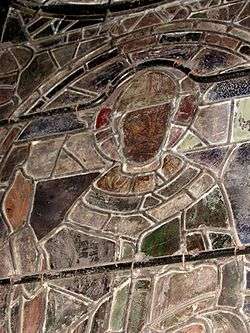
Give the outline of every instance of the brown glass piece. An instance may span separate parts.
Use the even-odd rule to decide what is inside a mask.
[[[32,181],[26,178],[20,171],[16,175],[14,180],[5,198],[4,203],[4,208],[5,214],[9,223],[10,223],[14,230],[19,228],[23,224],[27,221],[27,219],[30,207],[32,196]]]
[[[31,300],[24,303],[23,316],[23,330],[28,333],[39,332],[42,328],[45,315],[45,306],[46,302],[45,293],[43,289],[40,293]]]
[[[164,158],[162,170],[165,177],[168,179],[172,177],[181,169],[182,165],[183,164],[181,159],[180,158],[170,154],[169,154]]]
[[[131,112],[127,114],[124,118],[124,122],[122,127],[124,139],[124,146],[123,151],[124,155],[127,159],[137,163],[146,162],[151,159],[157,154],[164,139],[167,127],[167,121],[169,117],[170,107],[169,103],[164,105],[158,106]]]
[[[183,124],[189,124],[195,114],[197,110],[197,104],[196,99],[194,95],[188,95],[181,98],[179,106],[178,111],[175,117],[175,120],[182,123]]]
[[[205,250],[205,246],[201,234],[196,233],[194,234],[187,235],[186,239],[186,243],[187,251],[190,252],[204,251]]]
[[[130,189],[132,181],[130,177],[127,176],[121,172],[120,167],[115,167],[112,169],[101,178],[97,183],[98,188],[110,192],[112,192],[124,194],[128,193]]]
[[[160,191],[160,194],[166,197],[168,197],[180,191],[181,190],[191,182],[197,174],[198,172],[198,170],[191,167],[190,167],[181,172],[181,173],[172,183],[164,188]]]
[[[126,212],[130,212],[135,210],[139,208],[141,201],[141,197],[137,196],[127,196],[121,195],[117,196],[100,191],[96,189],[91,189],[87,194],[85,198],[88,203],[99,208],[109,211]]]

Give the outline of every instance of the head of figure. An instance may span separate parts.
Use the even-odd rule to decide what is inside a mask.
[[[155,163],[159,160],[161,153],[161,149],[164,145],[168,136],[170,125],[170,121],[175,111],[176,105],[176,99],[178,95],[178,87],[174,79],[168,74],[163,71],[145,71],[136,75],[127,86],[118,99],[116,109],[114,120],[114,127],[117,133],[119,148],[119,153],[122,160],[130,169],[144,168]]]

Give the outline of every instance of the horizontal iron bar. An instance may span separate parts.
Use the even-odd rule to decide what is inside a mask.
[[[147,257],[140,260],[121,261],[104,264],[100,264],[81,268],[45,271],[37,273],[24,275],[15,275],[4,278],[0,278],[0,285],[13,285],[53,280],[58,279],[63,279],[73,277],[77,275],[81,275],[106,273],[111,273],[111,272],[146,268],[160,266],[189,262],[201,261],[226,257],[238,256],[243,255],[250,254],[250,245],[248,246],[244,246],[240,248],[230,248],[217,250],[205,251],[195,254],[190,254],[169,256],[153,257],[155,258]]]

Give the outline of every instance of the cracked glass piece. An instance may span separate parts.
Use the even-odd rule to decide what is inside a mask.
[[[202,140],[190,131],[188,131],[181,141],[177,144],[177,149],[180,151],[187,151],[199,148],[201,148],[206,145],[201,141]]]
[[[180,212],[190,205],[193,201],[191,197],[183,191],[180,192],[180,193],[172,198],[166,202],[164,202],[156,207],[148,210],[147,213],[151,216],[155,218],[160,221],[162,221],[167,218],[172,216]]]
[[[112,301],[111,318],[110,325],[111,329],[120,331],[124,326],[125,321],[126,317],[126,312],[123,310],[127,308],[126,307],[129,300],[129,294],[130,286],[128,282],[123,283],[119,288],[115,288],[113,302]]]
[[[216,266],[212,266],[200,265],[201,266],[194,267],[187,270],[165,274],[157,281],[155,295],[153,311],[153,318],[158,318],[162,315],[164,315],[164,311],[173,309],[173,307],[177,307],[177,313],[181,312],[180,305],[184,303],[186,309],[188,306],[190,301],[202,295],[202,302],[206,296],[208,299],[215,296],[218,280]],[[169,311],[166,316],[166,317],[170,315]],[[166,294],[164,298],[164,293]]]
[[[172,126],[170,130],[169,140],[168,141],[168,145],[169,147],[173,147],[178,141],[180,139],[184,132],[184,129],[180,127],[174,126]]]
[[[87,193],[85,198],[86,202],[93,207],[97,207],[99,211],[100,209],[107,212],[112,212],[131,213],[137,210],[141,204],[142,198],[138,196],[128,196],[118,195],[120,196],[113,195],[103,191],[98,191],[97,189],[91,188]]]
[[[27,42],[27,36],[25,32],[22,28],[21,19],[17,12],[11,11],[10,11],[6,21],[5,26],[3,32],[2,41],[5,42],[10,41],[13,43]]]
[[[100,333],[102,332],[106,329],[108,325],[108,321],[109,317],[107,313],[110,308],[110,300],[106,300],[99,306],[94,315],[93,321],[92,323],[91,330],[94,332]]]
[[[225,305],[232,307],[237,307],[237,306],[241,301],[241,297],[238,292],[240,290],[243,278],[243,272],[242,267],[243,263],[241,259],[237,263],[234,261],[229,262],[225,264],[222,268],[223,273],[222,288],[220,296],[218,300],[218,304],[222,306]]]
[[[27,174],[32,177],[32,176],[36,179],[40,179],[44,178],[49,177],[52,172],[60,149],[65,139],[61,137],[56,139],[44,141],[33,141],[31,145],[29,157],[27,160],[25,169]],[[42,164],[43,168],[40,168]]]
[[[58,157],[57,162],[55,168],[53,172],[55,176],[60,176],[68,174],[77,173],[81,172],[83,169],[79,162],[76,161],[76,160],[69,156],[69,155],[66,151],[62,149]]]
[[[53,52],[54,55],[57,61],[60,65],[64,65],[71,61],[75,53],[77,46],[77,44],[73,43],[71,44],[61,46],[63,47],[56,48]]]
[[[229,332],[236,333],[242,333],[246,332],[246,327],[242,319],[238,316],[234,314],[221,311],[223,312],[221,313],[216,313],[216,312],[210,315],[207,315],[208,319],[212,321],[214,329],[221,330],[223,330],[225,326],[227,328]]]
[[[246,333],[247,318],[235,307],[244,307],[247,315],[248,297],[244,296],[246,291],[245,287],[243,263],[245,257],[229,257],[196,262],[179,263],[145,268],[135,268],[130,272],[126,270],[98,273],[94,271],[86,273],[75,272],[69,277],[59,276],[43,282],[43,286],[36,295],[29,300],[25,299],[24,306],[18,300],[13,304],[11,314],[16,326],[24,325],[19,321],[21,312],[23,312],[25,327],[30,319],[32,327],[41,327],[38,325],[47,325],[47,331],[67,329],[77,333],[87,326],[98,332],[107,330],[116,332],[126,330],[132,333],[139,329],[143,331],[156,332],[160,330],[191,333],[191,328],[199,332],[208,332],[207,327],[225,328],[232,332]],[[0,304],[0,309],[8,304],[8,296],[11,289],[5,288],[6,293],[1,293]],[[222,288],[217,287],[222,280]],[[202,326],[205,331],[199,331]],[[91,297],[93,294],[94,302]]]
[[[3,182],[9,181],[9,180],[13,173],[16,167],[17,167],[24,163],[28,156],[28,146],[16,146],[18,147],[13,147],[8,155],[6,160],[2,163],[2,166],[0,170],[0,181]]]
[[[94,144],[93,136],[89,133],[78,133],[80,134],[75,134],[69,137],[65,144],[65,148],[86,168],[91,170],[92,169],[102,168],[104,165],[104,163],[101,157],[97,152],[95,147]]]
[[[205,15],[201,17],[207,18],[213,20],[230,21],[234,16],[235,15],[239,13],[240,9],[242,9],[242,4],[239,3],[238,5],[237,3],[235,4],[230,5],[219,8],[218,7],[212,8],[198,13]]]
[[[119,161],[120,157],[118,152],[117,150],[116,143],[115,139],[111,137],[102,143],[100,147],[101,148],[101,152],[104,154],[106,159],[113,161]]]
[[[3,120],[8,118],[12,115],[15,108],[17,106],[18,100],[16,96],[12,95],[11,99],[5,104],[1,105],[0,108],[0,119]]]
[[[70,106],[75,106],[80,104],[81,103],[88,102],[91,98],[89,95],[81,92],[73,91],[68,89],[63,92],[51,102],[48,105],[47,103],[46,109],[62,108]]]
[[[87,328],[88,322],[87,320],[83,320],[74,330],[71,331],[74,333],[80,333],[85,332]]]
[[[18,46],[20,47],[14,47],[12,48],[12,52],[17,60],[20,66],[23,68],[29,63],[32,58],[33,52],[33,51],[31,48],[27,47],[22,47]]]
[[[18,66],[14,56],[9,52],[11,51],[4,51],[6,52],[2,52],[0,56],[1,68],[0,72],[2,76],[3,75],[6,74],[10,72],[12,72],[18,69]]]
[[[146,58],[150,58],[153,59],[156,57],[163,57],[169,59],[178,59],[179,62],[183,62],[184,63],[188,60],[195,55],[198,49],[197,47],[193,45],[192,49],[186,46],[188,45],[174,45],[169,41],[167,47],[164,42],[163,35],[160,40],[160,44],[161,43],[165,45],[160,48],[153,49],[153,48],[146,51],[142,50],[137,51],[133,51],[131,54],[132,57],[135,62],[142,61]],[[168,39],[171,40],[171,37]]]
[[[75,0],[1,0],[0,13],[0,203],[0,332],[125,333],[157,333],[161,332],[178,333],[247,333],[249,329],[250,309],[249,256],[238,254],[248,252],[249,238],[249,166],[248,150],[249,132],[249,3],[245,0],[185,0],[181,1]]]
[[[196,198],[198,198],[208,190],[214,185],[214,180],[211,176],[207,174],[204,174],[197,178],[196,178],[188,188],[188,191]]]
[[[117,60],[114,62],[112,62],[104,66],[97,70],[96,71],[94,76],[92,72],[91,74],[85,76],[74,84],[74,88],[75,87],[79,89],[88,90],[95,92],[100,92],[104,91],[108,83],[110,82],[127,67],[125,62]]]
[[[168,185],[158,192],[161,195],[165,197],[169,197],[175,194],[181,190],[189,184],[195,177],[198,173],[198,170],[192,167],[189,167],[185,169],[170,183],[172,184]]]

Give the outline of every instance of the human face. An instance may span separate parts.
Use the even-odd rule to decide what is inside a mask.
[[[166,103],[164,104],[136,110],[126,113],[121,122],[122,138],[122,151],[125,158],[129,161],[136,164],[144,164],[153,160],[159,152],[161,147],[165,141],[168,131],[170,113],[171,113],[171,103]]]

